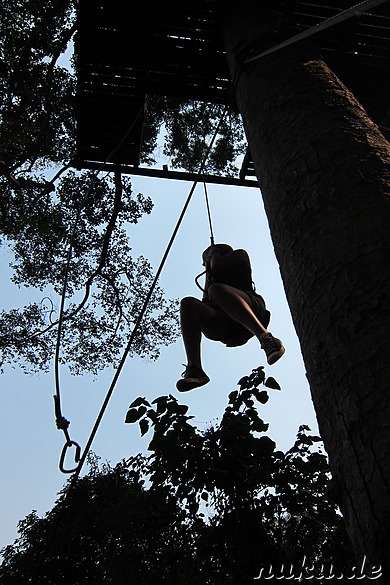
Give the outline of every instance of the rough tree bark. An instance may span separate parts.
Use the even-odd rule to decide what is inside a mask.
[[[269,33],[273,26],[272,15],[256,13],[240,4],[225,19],[225,38],[230,69],[235,82],[235,95],[244,124],[265,205],[273,241],[294,323],[300,342],[321,433],[329,456],[339,504],[356,551],[382,566],[386,583],[390,574],[390,202],[390,146],[354,97],[319,57],[305,46],[292,46],[242,67],[240,63],[246,48]]]

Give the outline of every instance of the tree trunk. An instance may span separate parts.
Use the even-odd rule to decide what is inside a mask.
[[[300,342],[320,429],[329,457],[339,504],[356,552],[367,556],[370,561],[381,564],[385,581],[390,575],[390,265],[390,151],[388,143],[353,96],[320,58],[305,46],[293,45],[242,67],[242,50],[268,31],[268,15],[245,14],[240,2],[236,12],[226,19],[225,35],[229,64],[235,85],[236,100],[242,117],[263,197],[272,237],[294,323]]]

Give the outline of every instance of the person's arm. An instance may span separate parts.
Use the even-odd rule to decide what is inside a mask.
[[[205,279],[205,283],[203,295],[202,300],[204,301],[208,301],[209,299],[208,293],[208,289],[211,283],[211,275],[209,270],[206,271]]]
[[[204,301],[208,301],[209,299],[208,291],[209,287],[212,283],[212,274],[210,262],[211,256],[210,254],[205,260],[205,264],[204,264],[206,269],[205,278],[204,291],[202,299]]]
[[[212,277],[211,260],[215,255],[220,253],[220,251],[216,246],[209,249],[207,256],[203,256],[204,264],[206,269],[205,280],[204,291],[203,295],[202,300],[206,302],[209,301],[209,297],[208,292],[209,287],[212,283]]]

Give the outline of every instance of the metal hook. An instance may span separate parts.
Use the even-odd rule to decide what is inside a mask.
[[[67,449],[73,446],[74,446],[76,450],[74,458],[76,463],[80,462],[81,448],[76,441],[71,440],[66,442],[62,450],[62,451],[59,463],[59,468],[62,473],[71,473],[75,472],[78,468],[78,464],[75,468],[69,469],[65,469],[64,466],[64,462]]]

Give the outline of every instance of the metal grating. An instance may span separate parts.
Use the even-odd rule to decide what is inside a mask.
[[[79,3],[76,48],[78,78],[77,101],[77,159],[74,164],[80,168],[91,168],[105,161],[143,106],[147,93],[222,104],[231,103],[232,94],[219,23],[224,2],[220,0],[164,0],[154,3],[137,0],[84,0]],[[389,90],[387,80],[390,62],[390,2],[385,3],[368,12],[311,37],[321,50],[324,59],[364,106],[373,120],[381,126],[385,134],[389,108]],[[327,0],[326,4],[318,1],[290,1],[291,8],[283,32],[284,38],[289,38],[327,19],[356,4],[356,0]],[[142,115],[131,133],[109,161],[111,165],[121,165],[140,174],[148,174],[148,169],[138,166],[142,137]],[[241,182],[254,174],[249,153],[245,158],[240,175]]]

